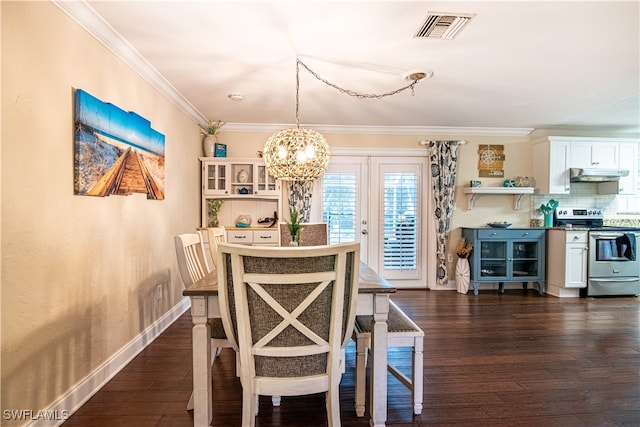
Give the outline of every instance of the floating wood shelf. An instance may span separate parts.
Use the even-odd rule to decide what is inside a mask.
[[[474,207],[476,199],[480,195],[513,195],[514,201],[514,210],[519,210],[522,198],[527,194],[534,194],[534,187],[465,187],[462,192],[467,195],[468,206],[468,210],[470,210]]]

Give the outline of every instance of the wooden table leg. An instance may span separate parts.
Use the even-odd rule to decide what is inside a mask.
[[[211,333],[209,320],[207,314],[207,298],[203,296],[193,296],[191,299],[191,308],[192,320],[194,324],[192,331],[193,363],[193,388],[194,418],[194,426],[198,427],[211,426],[213,417],[212,410],[212,390],[211,383],[212,379],[211,370],[211,344],[210,346]]]
[[[388,340],[388,330],[389,294],[376,294],[374,298],[373,311],[373,321],[371,339],[371,349],[370,354],[371,360],[370,404],[371,412],[371,418],[370,425],[373,427],[381,427],[386,425],[387,413],[387,362]]]

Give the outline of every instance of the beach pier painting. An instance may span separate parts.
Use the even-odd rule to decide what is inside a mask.
[[[74,170],[74,191],[76,195],[100,196],[104,197],[112,194],[127,195],[134,193],[146,193],[148,199],[163,200],[165,181],[164,164],[165,142],[164,135],[151,128],[149,121],[132,112],[127,112],[114,105],[102,101],[80,89],[75,90]]]

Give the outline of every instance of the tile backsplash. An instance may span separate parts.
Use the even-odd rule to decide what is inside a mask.
[[[571,187],[570,194],[566,195],[562,194],[547,194],[543,195],[535,194],[531,196],[531,224],[541,223],[543,216],[538,209],[542,203],[546,203],[551,199],[557,200],[560,207],[587,208],[603,208],[604,222],[607,225],[640,226],[640,196],[635,196],[599,195],[597,192],[597,184],[589,183],[571,183]]]

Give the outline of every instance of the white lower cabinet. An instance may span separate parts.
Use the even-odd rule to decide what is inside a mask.
[[[278,246],[279,244],[279,240],[278,229],[275,228],[271,229],[255,229],[233,228],[226,228],[227,236],[227,242],[232,243],[251,245]]]
[[[547,293],[557,297],[579,297],[580,288],[585,288],[587,284],[588,240],[588,231],[582,230],[550,229],[547,233]]]

